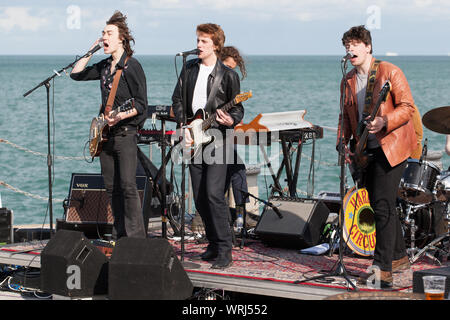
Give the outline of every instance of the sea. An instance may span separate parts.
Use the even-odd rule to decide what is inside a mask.
[[[50,127],[50,150],[54,157],[51,177],[53,204],[52,216],[53,222],[64,217],[63,201],[69,196],[72,173],[101,173],[98,157],[91,164],[86,147],[91,119],[97,115],[100,102],[99,81],[77,82],[69,78],[70,70],[58,72],[75,60],[75,56],[23,56],[0,56],[0,186],[1,206],[14,211],[14,224],[48,224],[50,217],[48,202],[49,192],[49,175],[47,163],[48,143],[48,127]],[[245,112],[244,123],[248,123],[260,113],[267,113],[306,110],[305,120],[324,128],[324,136],[313,143],[310,139],[303,144],[297,190],[299,197],[317,196],[324,193],[339,193],[340,187],[338,156],[335,148],[337,123],[340,111],[339,100],[339,85],[342,75],[340,56],[273,56],[251,55],[245,57],[248,75],[241,83],[241,91],[252,91],[253,97],[244,103]],[[375,56],[398,65],[407,77],[416,104],[422,115],[435,108],[450,105],[450,56]],[[173,56],[139,56],[135,56],[141,63],[146,75],[148,91],[148,101],[150,105],[170,105],[172,93],[182,66],[182,60]],[[258,182],[258,196],[267,201],[274,181],[258,147],[240,147],[238,152],[248,167],[259,169]],[[444,153],[445,135],[434,132],[424,127],[424,137],[427,141],[428,150],[442,153],[441,164],[446,171],[450,164],[450,158]],[[161,163],[161,153],[157,144],[139,146],[158,169]],[[270,161],[280,165],[282,157],[278,144],[267,148]],[[46,87],[40,86],[24,98],[24,94],[54,74],[49,87],[50,108],[48,110]],[[181,180],[181,165],[174,164],[174,180],[179,187]],[[145,129],[162,128],[159,119],[154,124],[149,118],[144,125]],[[351,187],[354,182],[346,169],[346,186]],[[105,55],[95,54],[91,63],[104,59]],[[287,187],[284,173],[280,179],[281,187]],[[166,122],[168,129],[175,128],[174,123]]]

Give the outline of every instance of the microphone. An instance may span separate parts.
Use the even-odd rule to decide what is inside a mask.
[[[267,205],[273,209],[273,210],[277,215],[281,220],[283,217],[283,216],[276,206],[274,205],[270,202],[268,202]]]
[[[88,51],[85,55],[85,57],[88,57],[92,55],[97,51],[103,47],[103,41],[100,41],[95,47]]]
[[[342,60],[342,62],[352,58],[355,56],[353,53],[349,52],[342,58],[341,62]]]
[[[193,50],[181,52],[176,54],[176,56],[183,56],[194,55],[198,55],[200,51],[199,49],[193,49]]]

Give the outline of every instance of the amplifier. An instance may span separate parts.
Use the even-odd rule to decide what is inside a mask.
[[[73,173],[71,179],[69,195],[64,204],[64,221],[57,221],[57,230],[59,222],[59,229],[80,230],[80,226],[84,226],[81,229],[85,230],[89,229],[89,225],[94,226],[94,233],[98,232],[98,227],[103,231],[100,233],[111,233],[112,227],[114,220],[110,202],[104,185],[103,176],[100,174],[78,173]],[[147,227],[150,216],[160,216],[160,211],[151,206],[152,194],[152,182],[145,176],[137,176],[136,180],[138,192],[141,200],[142,209],[144,220],[144,225]]]
[[[6,208],[0,208],[0,245],[3,244],[9,244],[14,242],[13,216],[13,211]]]

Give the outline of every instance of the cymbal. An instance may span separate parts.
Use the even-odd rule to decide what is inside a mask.
[[[435,108],[427,112],[423,115],[422,120],[423,124],[429,129],[435,132],[443,134],[450,134],[450,106],[441,107]]]

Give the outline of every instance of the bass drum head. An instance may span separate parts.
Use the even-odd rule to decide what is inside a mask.
[[[373,256],[374,254],[376,242],[376,236],[374,212],[370,204],[368,193],[365,188],[359,189],[353,188],[348,191],[344,198],[344,214],[343,239],[345,244],[355,253],[362,256]]]

